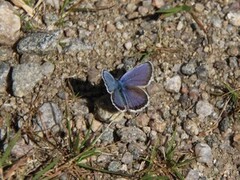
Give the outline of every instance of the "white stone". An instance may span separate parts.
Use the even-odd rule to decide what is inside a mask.
[[[232,25],[239,27],[240,25],[240,12],[230,12],[227,14],[227,18]]]
[[[177,75],[173,77],[169,79],[168,78],[164,84],[164,88],[165,86],[166,91],[171,92],[178,93],[180,91],[181,85],[181,79],[179,75]]]

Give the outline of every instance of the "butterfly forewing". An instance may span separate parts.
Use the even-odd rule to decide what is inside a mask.
[[[103,69],[102,75],[104,82],[105,85],[108,92],[111,93],[116,89],[118,88],[118,83],[116,79],[115,81],[115,79],[108,71],[104,70]]]
[[[120,82],[125,86],[147,86],[149,84],[152,77],[153,67],[151,63],[150,62],[146,62],[146,63],[140,65],[134,68],[127,72],[121,77]]]
[[[148,104],[148,99],[149,99],[147,94],[144,90],[137,87],[127,87],[129,88],[124,88],[122,92],[126,101],[126,105],[128,110],[131,111],[135,112],[140,110],[147,106]]]

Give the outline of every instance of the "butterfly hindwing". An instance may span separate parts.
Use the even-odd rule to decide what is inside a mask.
[[[121,111],[125,111],[126,109],[126,101],[124,97],[123,98],[123,94],[118,90],[120,89],[116,89],[111,95],[111,100],[113,104],[117,109]]]
[[[148,62],[141,64],[125,73],[121,78],[120,81],[123,85],[128,86],[147,86],[149,84],[152,77],[153,67],[151,62]]]
[[[124,98],[126,102],[127,109],[134,112],[138,111],[142,109],[148,105],[148,100],[149,98],[147,94],[143,89],[136,87],[127,87],[122,90],[122,94],[124,95]]]

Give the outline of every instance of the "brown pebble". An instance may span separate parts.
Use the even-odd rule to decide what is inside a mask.
[[[115,31],[116,29],[116,27],[112,24],[107,24],[106,27],[106,32],[110,33]]]

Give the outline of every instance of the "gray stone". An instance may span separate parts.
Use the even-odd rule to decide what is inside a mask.
[[[197,67],[196,70],[197,77],[202,80],[206,80],[208,77],[208,71],[204,65],[201,65]]]
[[[229,127],[229,121],[230,121],[228,117],[223,118],[219,123],[219,127],[218,125],[220,131],[222,132],[226,132]]]
[[[181,85],[181,79],[179,75],[177,75],[171,78],[166,80],[164,84],[164,86],[166,90],[166,91],[170,92],[177,93],[180,91]]]
[[[66,39],[61,41],[61,43],[64,43],[65,44],[63,49],[63,53],[71,54],[72,53],[76,53],[80,51],[88,50],[92,50],[93,48],[93,46],[89,45],[88,45],[81,40],[82,39],[75,38],[73,39]]]
[[[12,89],[14,96],[22,97],[26,95],[31,92],[33,88],[40,80],[44,78],[44,76],[50,76],[52,73],[54,69],[54,65],[48,62],[46,62],[42,65],[35,63],[20,64],[13,68],[12,79],[13,82]]]
[[[61,33],[61,31],[54,31],[50,32],[39,32],[33,33],[28,35],[22,39],[21,39],[17,45],[17,51],[21,54],[25,53],[32,54],[37,54],[42,55],[47,54],[55,50],[58,44],[58,41],[60,37]]]
[[[7,85],[7,78],[10,70],[10,66],[6,63],[1,63],[0,66],[0,93],[6,93],[8,83]]]
[[[146,146],[140,143],[130,143],[128,146],[128,151],[133,155],[133,159],[137,160],[140,159],[141,159],[141,157],[144,153],[147,148]]]
[[[123,127],[123,128],[118,130],[117,133],[117,134],[120,138],[122,142],[128,142],[126,143],[137,142],[145,142],[146,140],[146,134],[140,129],[136,127]]]
[[[37,125],[35,130],[37,131],[42,130],[50,130],[56,133],[59,129],[61,126],[62,117],[62,113],[57,104],[50,102],[46,102],[48,103],[44,103],[39,109],[39,111],[37,117]]]
[[[131,164],[133,161],[133,156],[130,152],[126,152],[126,154],[125,152],[121,160],[123,162],[121,163],[127,164]]]
[[[16,158],[18,158],[22,157],[27,154],[31,152],[30,151],[34,148],[31,142],[31,141],[27,145],[23,139],[20,139],[13,147],[11,150],[11,154]]]
[[[1,46],[0,51],[0,61],[4,61],[8,60],[12,58],[13,53],[12,49],[11,49],[7,47]]]
[[[195,147],[195,152],[197,159],[198,162],[207,164],[209,166],[213,165],[212,164],[213,157],[211,148],[206,144],[204,143],[198,143]]]
[[[102,142],[102,144],[108,144],[113,143],[114,139],[114,130],[109,128],[105,129],[107,130],[104,130],[100,138],[100,139]]]
[[[199,179],[200,175],[199,171],[192,169],[188,172],[188,173],[186,177],[185,176],[185,180],[195,180]]]
[[[188,120],[185,121],[183,126],[185,131],[186,131],[186,133],[192,136],[198,135],[199,133],[199,129],[197,125],[194,121]]]
[[[58,17],[55,13],[51,12],[50,13],[46,12],[45,13],[43,17],[44,23],[48,26],[54,26],[54,24],[58,21]]]
[[[213,105],[208,102],[209,101],[203,101],[201,100],[197,102],[196,107],[196,112],[199,116],[203,117],[203,118],[208,116],[212,114],[214,109],[213,110]]]
[[[14,13],[14,8],[9,2],[5,1],[0,1],[0,44],[9,45],[13,45],[17,40],[19,36],[21,26],[20,17]]]
[[[190,62],[188,63],[186,63],[181,66],[181,72],[185,75],[193,75],[191,74],[195,73],[195,64]]]
[[[117,172],[121,170],[122,165],[120,161],[114,161],[110,162],[110,164],[108,166],[108,170],[112,172]]]

